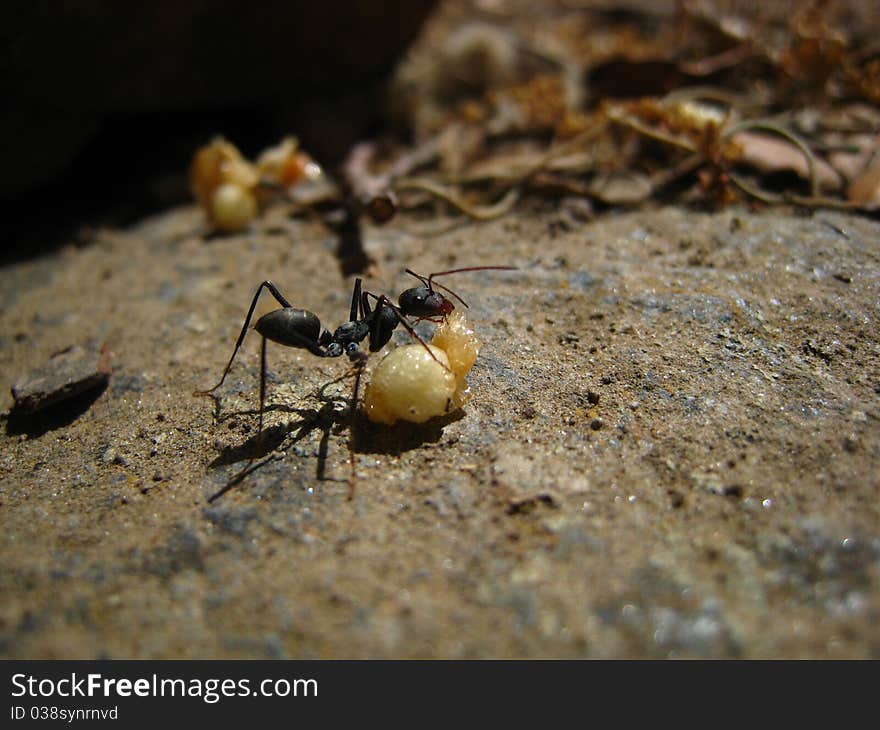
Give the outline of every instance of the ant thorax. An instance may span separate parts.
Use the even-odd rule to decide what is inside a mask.
[[[344,347],[349,344],[355,342],[360,342],[366,338],[369,333],[369,324],[363,320],[347,322],[339,326],[334,332],[332,339]]]

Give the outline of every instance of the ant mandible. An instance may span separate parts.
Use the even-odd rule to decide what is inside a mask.
[[[405,290],[399,295],[397,307],[384,295],[378,295],[362,290],[362,279],[356,278],[353,288],[349,321],[339,326],[332,334],[323,328],[317,315],[310,311],[294,308],[271,281],[267,280],[260,284],[253,298],[234,349],[218,383],[208,390],[196,391],[193,395],[202,396],[209,395],[222,385],[244,340],[252,317],[262,291],[266,288],[282,307],[259,317],[253,328],[262,335],[261,352],[259,432],[262,432],[266,373],[266,341],[270,340],[284,346],[305,349],[319,357],[339,357],[345,354],[355,368],[356,376],[352,407],[356,406],[360,376],[369,356],[359,346],[367,338],[369,352],[377,352],[389,342],[398,324],[402,324],[426,349],[433,359],[437,359],[405,317],[438,322],[454,310],[454,304],[441,293],[435,290],[434,285],[452,295],[464,306],[469,306],[455,292],[432,280],[436,277],[465,272],[488,270],[512,270],[517,267],[503,266],[478,266],[436,272],[425,277],[409,269],[404,271],[421,281],[422,285]],[[370,297],[376,301],[375,308],[370,307]]]

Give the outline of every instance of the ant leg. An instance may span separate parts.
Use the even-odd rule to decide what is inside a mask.
[[[221,377],[218,383],[210,389],[202,391],[195,391],[193,394],[199,396],[208,395],[218,388],[222,385],[231,367],[235,357],[246,335],[249,324],[263,288],[267,288],[282,307],[287,308],[292,306],[271,281],[267,280],[260,284],[255,294],[249,309],[231,357],[225,368]]]
[[[360,309],[361,318],[365,320],[373,313],[369,304],[369,296],[377,297],[370,292],[364,292],[361,294]]]
[[[361,373],[364,371],[363,364],[355,371],[354,382],[354,388],[351,397],[351,412],[348,419],[348,461],[351,468],[351,472],[348,478],[348,501],[354,500],[354,489],[357,478],[357,472],[354,461],[355,460],[354,449],[351,444],[351,441],[354,437],[354,431],[357,420],[357,398],[361,383]]]
[[[372,296],[377,302],[370,333],[371,341],[376,336],[377,332],[378,324],[381,320],[380,314],[385,307],[391,310],[410,335],[421,344],[431,357],[446,370],[451,370],[439,360],[425,342],[418,334],[413,327],[406,319],[399,309],[384,295],[378,296],[367,291],[364,295],[364,301],[366,302],[368,296]]]
[[[261,434],[263,430],[263,418],[265,397],[266,373],[266,345],[267,341],[265,337],[262,337],[260,359],[261,366],[260,381],[260,397],[258,434]]]
[[[356,278],[353,289],[349,321],[353,322],[358,320],[359,306],[361,306],[361,286],[362,282],[361,278]]]
[[[356,483],[356,473],[355,454],[352,442],[356,426],[356,419],[360,381],[365,361],[356,366],[355,381],[350,409],[349,424],[349,451],[350,471],[348,500],[350,501],[354,498]]]

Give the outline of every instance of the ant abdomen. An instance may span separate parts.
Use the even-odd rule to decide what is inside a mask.
[[[303,338],[317,344],[321,334],[321,324],[319,318],[312,312],[291,307],[287,307],[264,314],[255,324],[256,331],[269,340],[285,346],[303,348]]]

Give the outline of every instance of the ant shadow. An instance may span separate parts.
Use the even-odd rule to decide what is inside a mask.
[[[380,454],[397,455],[440,440],[445,426],[462,418],[464,414],[459,410],[423,424],[399,423],[391,426],[372,423],[361,411],[356,411],[352,418],[350,400],[339,395],[328,395],[325,389],[352,375],[349,373],[322,385],[314,396],[321,402],[320,408],[296,408],[281,404],[268,405],[263,411],[279,411],[296,414],[297,419],[267,427],[241,444],[225,446],[209,466],[215,468],[248,461],[247,465],[230,479],[226,485],[208,499],[211,503],[225,494],[257,470],[286,456],[279,449],[284,443],[297,444],[318,429],[321,433],[317,455],[316,477],[318,481],[348,482],[350,480],[326,477],[330,437],[349,429],[348,445],[352,460],[355,454]],[[255,416],[260,412],[252,410],[232,412],[224,416],[220,412],[220,398],[215,398],[216,416],[218,424],[235,416]]]
[[[316,396],[323,404],[318,408],[293,408],[279,403],[264,408],[264,412],[279,411],[296,414],[298,418],[289,422],[266,427],[243,443],[224,447],[209,466],[213,469],[247,460],[248,464],[236,474],[217,492],[207,499],[211,503],[239,484],[252,473],[270,463],[284,458],[284,454],[277,451],[287,441],[294,444],[304,439],[316,430],[322,431],[319,443],[316,478],[320,481],[329,481],[326,476],[326,465],[331,433],[340,431],[344,424],[344,412],[337,407],[345,400],[337,396],[327,396],[325,390],[337,380],[323,385]],[[255,416],[260,412],[251,410],[233,412],[224,416],[220,412],[220,399],[215,397],[216,417],[219,423],[236,416]]]

